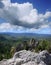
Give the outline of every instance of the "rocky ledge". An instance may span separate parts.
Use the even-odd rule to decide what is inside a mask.
[[[1,61],[0,60],[0,65],[51,65],[51,54],[50,54],[45,50],[41,52],[37,53],[29,51],[23,50],[22,51],[16,52],[13,57],[13,58],[6,60],[8,59],[5,59]]]

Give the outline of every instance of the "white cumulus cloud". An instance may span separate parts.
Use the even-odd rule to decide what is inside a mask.
[[[29,31],[30,32],[34,32],[38,30],[36,29],[40,30],[39,29],[47,28],[51,28],[51,24],[48,20],[51,16],[51,11],[46,11],[45,14],[39,13],[38,14],[38,10],[35,8],[34,8],[32,4],[28,2],[26,3],[18,4],[20,3],[11,3],[11,1],[9,0],[0,0],[0,18],[2,18],[6,20],[8,22],[0,24],[0,31],[7,31],[11,30],[12,32],[13,30],[17,31],[15,30],[19,31],[23,31],[24,30],[25,32],[25,29],[27,33]]]
[[[42,25],[47,23],[46,20],[49,20],[47,19],[51,17],[51,12],[49,12],[49,11],[44,14],[39,14],[37,9],[33,8],[33,5],[30,3],[29,2],[20,4],[18,3],[11,3],[10,0],[1,0],[2,4],[3,2],[4,7],[2,8],[0,8],[0,17],[6,19],[7,21],[8,22],[15,25],[22,26],[30,28],[34,28],[32,27],[37,28],[38,28]]]

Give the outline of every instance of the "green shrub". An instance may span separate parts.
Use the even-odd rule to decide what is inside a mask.
[[[46,51],[51,52],[51,43],[49,41],[45,40],[41,40],[39,43],[38,47],[36,48],[35,49],[36,52],[44,50],[48,50]]]

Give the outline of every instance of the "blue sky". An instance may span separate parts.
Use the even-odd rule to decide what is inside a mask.
[[[0,32],[7,32],[22,33],[32,33],[47,34],[51,34],[51,0],[0,0]]]
[[[45,10],[50,11],[51,11],[51,0],[11,0],[11,2],[15,3],[16,2],[21,3],[28,2],[32,3],[34,7],[38,9],[39,13],[45,13],[47,11]]]

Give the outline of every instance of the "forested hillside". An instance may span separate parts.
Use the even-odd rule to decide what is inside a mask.
[[[37,40],[33,38],[27,38],[23,37],[25,38],[21,37],[23,38],[19,37],[21,38],[16,38],[9,36],[5,37],[7,36],[4,36],[0,35],[0,60],[4,59],[8,59],[12,57],[13,56],[15,52],[22,50],[25,50],[23,49],[28,50],[29,50],[37,52],[44,50],[48,50],[49,53],[51,53],[51,41],[50,40],[46,40],[40,39],[42,40]]]

